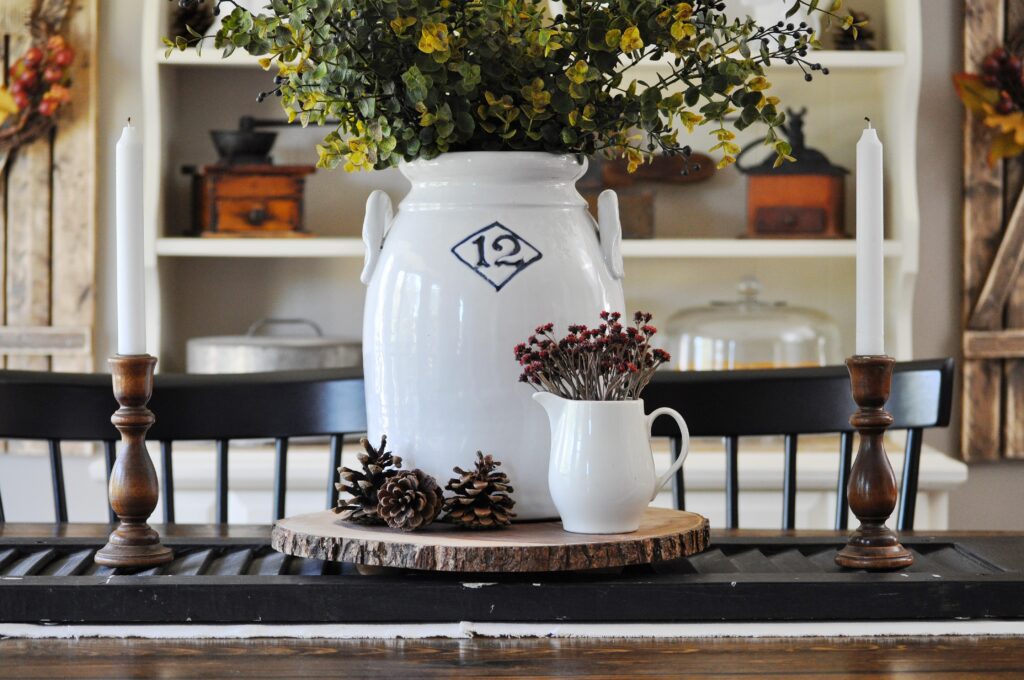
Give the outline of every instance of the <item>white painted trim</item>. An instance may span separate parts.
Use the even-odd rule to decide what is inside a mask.
[[[476,637],[499,638],[791,638],[913,636],[1024,636],[1024,621],[923,621],[874,622],[748,623],[623,624],[493,623],[459,622],[436,624],[384,624],[238,625],[62,625],[0,624],[0,638],[45,639],[111,638],[174,639],[242,639],[265,638],[310,639],[422,639],[431,638],[470,639]]]
[[[622,245],[623,257],[637,259],[772,258],[854,258],[857,244],[852,240],[758,240],[698,238],[690,239],[666,239],[625,240]],[[261,238],[209,239],[190,237],[162,237],[156,239],[156,255],[163,257],[246,257],[291,258],[315,257],[328,258],[364,258],[364,245],[359,238],[314,237],[306,238]],[[899,241],[887,241],[884,245],[885,257],[900,258],[903,254],[903,244]]]

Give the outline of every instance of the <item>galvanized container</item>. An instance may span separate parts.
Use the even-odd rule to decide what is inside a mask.
[[[241,373],[359,366],[361,361],[361,343],[349,338],[325,336],[317,323],[304,319],[263,319],[253,324],[243,336],[217,336],[193,338],[187,342],[187,370],[191,373]],[[275,325],[305,326],[314,331],[313,335],[263,335],[260,331]]]

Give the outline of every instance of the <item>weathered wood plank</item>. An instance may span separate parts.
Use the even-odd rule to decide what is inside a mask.
[[[56,357],[67,357],[78,358],[91,355],[92,331],[90,326],[70,327],[44,326],[34,327],[24,327],[10,326],[0,328],[0,356],[7,355],[36,356],[46,354]]]
[[[965,359],[985,359],[1024,358],[1024,329],[1008,329],[999,331],[968,331],[964,333],[963,350]]]
[[[965,187],[964,228],[964,270],[963,315],[966,322],[976,303],[1002,236],[1003,214],[1002,204],[1003,184],[1001,169],[987,166],[988,131],[976,117],[966,116],[964,130],[964,179]],[[1002,363],[988,360],[966,359],[963,366],[963,403],[961,435],[961,455],[968,460],[997,459],[1002,451]],[[966,70],[974,71],[988,53],[1004,40],[1004,0],[975,0],[965,4],[964,62]]]
[[[1012,184],[1009,167],[1007,168],[1005,188],[1008,196],[1016,193],[1017,197],[1013,203],[1005,231],[974,308],[968,320],[967,327],[972,330],[990,330],[1003,326],[1003,311],[1014,287],[1014,282],[1018,279],[1024,260],[1024,194],[1013,191],[1018,181],[1015,162]]]
[[[68,37],[77,54],[71,73],[73,85],[71,106],[61,120],[56,132],[53,145],[53,220],[52,307],[51,322],[56,326],[91,327],[94,320],[95,298],[95,257],[96,191],[95,178],[96,138],[96,43],[97,3],[93,0],[80,0],[68,23]],[[88,372],[94,370],[91,339],[87,351],[76,355],[64,354],[52,356],[52,368],[57,371]]]
[[[9,167],[8,181],[7,318],[7,326],[43,326],[50,324],[51,264],[50,242],[51,228],[50,191],[51,175],[51,145],[48,137],[20,147]],[[9,357],[8,367],[14,369],[49,370],[49,360],[46,356],[30,357]]]
[[[1024,360],[1006,359],[1003,363],[1005,388],[1004,441],[1004,456],[1008,458],[1024,457]],[[1006,287],[1009,294],[1004,310],[1004,317],[1007,328],[1024,328],[1024,279],[1018,270],[1015,279],[1009,282]],[[1013,201],[1024,202],[1024,161],[1020,157],[1004,161],[1004,211]],[[1009,41],[1024,32],[1024,3],[1010,1],[1006,6],[1006,36]],[[1024,244],[1018,244],[1018,248],[1024,253]]]
[[[7,184],[7,165],[6,154],[0,154],[0,325],[6,324],[6,260],[3,255],[6,251],[7,213],[6,206]],[[11,21],[11,5],[5,5],[4,15],[0,15],[0,66],[3,70],[0,74],[0,79],[5,86],[9,85],[7,41],[5,37],[7,33],[7,26]],[[6,452],[8,448],[8,441],[0,441],[0,453]],[[6,356],[0,354],[0,369],[6,368]]]
[[[19,147],[8,161],[7,178],[6,318],[5,326],[44,326],[50,323],[51,196],[52,146],[49,138],[45,137]],[[49,370],[49,358],[41,355],[36,357],[28,356],[10,357],[7,362],[8,368],[27,370]],[[31,37],[26,33],[9,35],[10,59],[17,59],[31,43]]]

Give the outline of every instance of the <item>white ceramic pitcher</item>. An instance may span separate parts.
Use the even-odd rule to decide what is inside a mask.
[[[581,401],[564,399],[546,392],[535,392],[533,397],[547,412],[551,428],[551,446],[548,475],[549,489],[566,531],[591,534],[627,533],[638,530],[644,510],[683,464],[689,449],[689,432],[683,417],[671,408],[660,408],[645,416],[643,400],[615,401]],[[665,474],[656,478],[650,439],[651,428],[656,418],[663,415],[672,416],[680,430],[682,444],[679,457]]]

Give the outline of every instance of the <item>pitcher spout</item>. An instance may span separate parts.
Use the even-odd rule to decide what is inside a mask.
[[[538,391],[533,393],[532,397],[537,403],[543,407],[548,416],[549,420],[552,424],[561,416],[566,400],[544,391]]]

